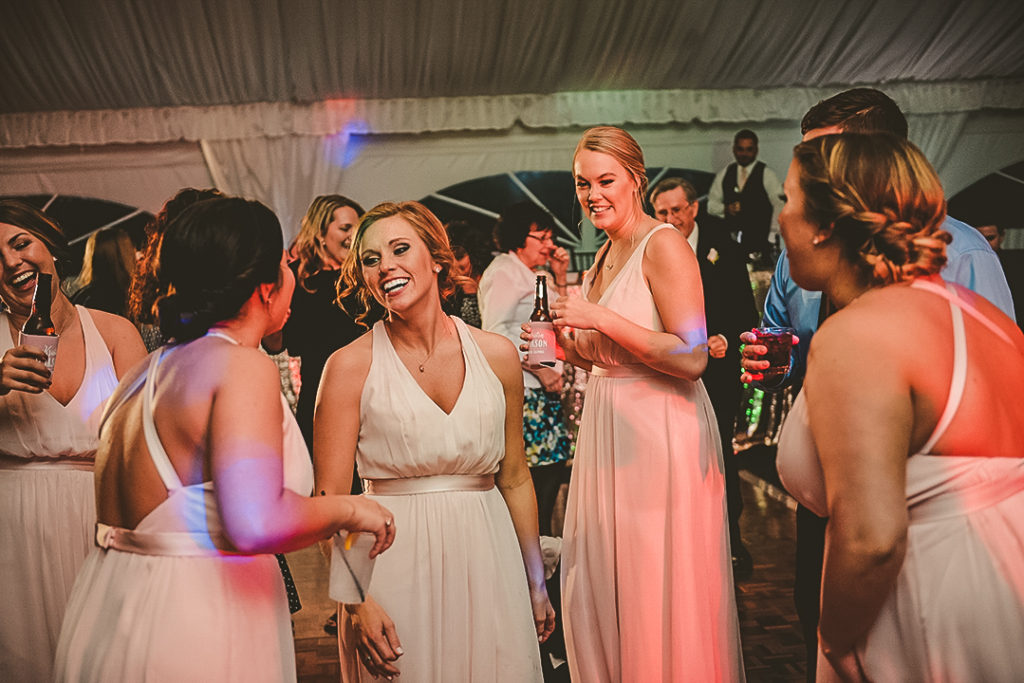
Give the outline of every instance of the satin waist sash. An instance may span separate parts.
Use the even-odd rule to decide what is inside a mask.
[[[1024,494],[1024,481],[1014,476],[1006,476],[975,483],[965,487],[946,491],[913,503],[908,508],[910,524],[925,523],[951,517],[966,515],[998,504],[1016,494]],[[927,457],[943,457],[941,456],[923,456]]]
[[[97,546],[103,549],[114,549],[119,551],[145,555],[167,556],[214,557],[229,555],[236,556],[242,555],[236,552],[221,549],[218,545],[226,548],[230,545],[225,537],[212,539],[207,535],[199,533],[179,532],[142,532],[112,526],[97,522],[95,540]]]
[[[24,458],[4,455],[0,455],[0,470],[15,470],[54,469],[77,470],[92,472],[94,463],[93,458],[54,457]]]
[[[645,378],[662,376],[663,374],[643,364],[636,364],[609,366],[600,366],[596,364],[592,366],[591,373],[594,376],[617,378]]]
[[[478,475],[466,474],[448,474],[417,477],[386,479],[362,479],[364,492],[371,495],[410,495],[450,491],[487,491],[495,487],[495,478],[493,474]]]

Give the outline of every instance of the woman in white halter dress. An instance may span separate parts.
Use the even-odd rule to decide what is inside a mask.
[[[93,683],[142,680],[294,681],[296,673],[287,601],[274,553],[300,548],[344,528],[374,532],[377,537],[374,553],[386,548],[395,533],[390,513],[375,503],[348,496],[311,498],[312,468],[295,420],[280,393],[276,366],[257,349],[261,337],[283,325],[294,280],[284,260],[279,223],[267,207],[240,199],[223,198],[195,204],[164,232],[159,258],[161,332],[176,343],[158,350],[133,370],[114,394],[104,420],[96,465],[97,517],[94,548],[76,580],[61,633],[55,665],[55,680]]]
[[[1024,379],[1024,337],[1013,321],[982,297],[939,279],[947,236],[940,228],[945,206],[937,176],[917,149],[905,141],[876,136],[830,136],[799,144],[785,184],[788,201],[780,219],[794,280],[802,287],[821,290],[839,310],[824,322],[811,342],[806,381],[784,425],[778,451],[778,470],[786,489],[812,511],[828,519],[822,591],[817,681],[1016,681],[1023,672],[1016,651],[1024,640],[1024,459],[1019,445],[1024,406],[1018,391]]]
[[[439,291],[452,290],[453,257],[442,225],[425,207],[414,202],[376,206],[363,217],[355,236],[345,278],[357,284],[364,301],[372,295],[390,310],[389,319],[375,324],[371,332],[333,355],[326,365],[316,412],[314,458],[318,491],[348,491],[354,456],[368,496],[390,508],[401,531],[394,546],[376,562],[365,603],[342,605],[338,636],[343,681],[367,681],[394,675],[402,680],[441,683],[467,681],[523,683],[542,680],[538,641],[548,637],[554,624],[544,582],[532,481],[524,456],[522,432],[523,385],[517,352],[504,337],[471,328],[442,312]]]
[[[60,289],[58,269],[64,260],[66,244],[58,227],[40,211],[19,202],[0,199],[0,296],[6,309],[0,315],[0,549],[0,603],[6,612],[0,622],[0,681],[50,682],[53,660],[66,603],[78,571],[92,545],[95,510],[92,468],[98,442],[97,431],[101,409],[124,373],[146,354],[137,330],[124,318],[72,305]],[[53,276],[51,315],[60,335],[56,363],[51,376],[33,349],[17,344],[18,332],[29,313],[38,272]]]

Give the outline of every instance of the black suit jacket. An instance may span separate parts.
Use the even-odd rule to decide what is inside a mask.
[[[704,294],[706,325],[708,336],[722,334],[729,341],[726,355],[723,359],[709,358],[708,366],[702,378],[713,404],[721,428],[731,430],[738,407],[742,386],[739,379],[740,371],[739,334],[758,325],[759,321],[746,262],[738,244],[731,239],[723,221],[706,215],[698,220],[698,240],[696,254],[700,270]]]

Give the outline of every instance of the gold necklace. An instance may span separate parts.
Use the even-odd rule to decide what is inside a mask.
[[[633,252],[636,234],[636,229],[630,234],[630,245],[628,254],[631,255]],[[610,243],[604,255],[605,262],[610,257],[611,249],[612,245]],[[610,263],[606,262],[605,267],[606,271],[611,271],[614,267],[616,263]]]
[[[444,327],[445,334],[440,337],[429,351],[427,355],[417,366],[420,373],[425,373],[425,366],[444,339],[450,335],[450,331],[448,326],[448,322],[446,320]],[[407,346],[407,350],[410,350]]]

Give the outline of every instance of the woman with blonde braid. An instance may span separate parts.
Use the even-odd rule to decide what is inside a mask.
[[[941,229],[946,207],[937,175],[917,148],[895,136],[850,134],[820,137],[797,145],[784,187],[789,200],[779,218],[794,281],[805,289],[821,291],[836,310],[812,337],[805,383],[784,426],[777,464],[785,487],[808,509],[828,519],[820,608],[817,681],[1016,681],[1022,674],[1016,653],[1024,639],[1024,462],[1020,445],[1020,426],[1024,420],[1024,336],[1009,317],[984,298],[939,277],[950,235]]]

